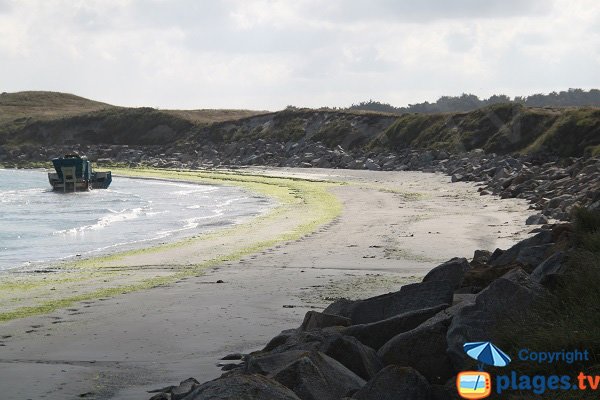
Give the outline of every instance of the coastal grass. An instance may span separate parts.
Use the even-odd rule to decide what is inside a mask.
[[[146,178],[176,180],[199,183],[233,185],[273,199],[278,203],[272,210],[245,223],[172,243],[65,263],[56,267],[50,279],[45,282],[38,277],[16,279],[12,277],[0,284],[13,292],[13,299],[18,297],[19,292],[25,294],[32,289],[46,288],[56,285],[58,294],[43,299],[35,304],[28,305],[0,311],[0,322],[49,312],[72,305],[77,302],[113,296],[173,283],[183,278],[201,274],[203,270],[230,261],[234,261],[284,242],[297,240],[333,220],[341,213],[342,205],[329,189],[341,184],[337,182],[327,182],[297,178],[277,178],[254,173],[248,174],[228,172],[167,170],[137,169],[112,170],[114,174],[124,176]],[[208,240],[228,235],[245,234],[251,235],[254,228],[260,224],[270,224],[277,223],[278,219],[295,216],[299,222],[292,228],[274,236],[255,241],[227,253],[218,255],[200,263],[179,266],[172,270],[161,270],[162,276],[150,276],[146,273],[140,273],[140,279],[132,279],[130,275],[140,272],[130,268],[120,272],[105,266],[114,264],[127,257],[150,252],[158,252],[173,248],[186,246],[200,240]],[[89,281],[105,279],[104,284],[83,293],[74,294],[64,283],[76,283],[85,284]],[[127,283],[123,284],[118,283],[124,276]]]
[[[537,307],[528,319],[500,329],[502,345],[511,353],[515,354],[520,349],[526,348],[536,351],[589,350],[589,361],[577,361],[572,364],[561,362],[549,364],[541,364],[519,360],[515,356],[510,367],[521,374],[534,375],[569,375],[574,383],[579,372],[583,372],[587,375],[600,375],[600,276],[600,213],[581,208],[574,212],[574,232],[572,240],[575,248],[569,255],[567,263],[567,271],[554,290],[554,297]],[[543,399],[573,399],[573,391],[549,391],[535,397]],[[576,391],[578,399],[598,399],[598,391]],[[503,398],[525,399],[531,397],[531,390],[509,396],[503,394]]]

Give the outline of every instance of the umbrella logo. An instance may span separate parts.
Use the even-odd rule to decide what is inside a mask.
[[[511,362],[511,358],[496,346],[490,342],[472,342],[463,344],[463,348],[467,355],[479,362],[479,370],[483,371],[483,365],[488,365],[500,367],[504,367]]]
[[[490,342],[470,342],[463,345],[464,350],[468,356],[478,361],[479,371],[463,371],[458,374],[456,382],[458,393],[463,399],[482,399],[488,397],[491,393],[491,378],[489,373],[483,371],[484,365],[503,367],[509,364],[511,360],[509,356]]]

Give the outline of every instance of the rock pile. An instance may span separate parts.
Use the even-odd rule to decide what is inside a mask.
[[[348,150],[340,146],[330,148],[321,142],[308,140],[284,141],[259,139],[253,140],[242,138],[235,142],[210,142],[196,143],[188,142],[171,146],[139,146],[117,145],[95,146],[83,145],[38,147],[26,146],[9,150],[0,147],[0,163],[7,167],[34,162],[47,162],[50,158],[74,151],[84,154],[100,165],[123,164],[130,167],[143,166],[157,168],[195,169],[224,167],[237,168],[244,166],[311,167],[379,170],[386,171],[412,170],[430,172],[441,172],[450,175],[452,182],[468,181],[481,182],[480,193],[498,195],[504,198],[522,198],[527,200],[536,212],[527,220],[527,224],[544,224],[551,218],[558,220],[567,220],[572,209],[577,206],[600,209],[600,157],[558,159],[538,156],[522,156],[487,154],[480,150],[456,154],[435,150],[400,150],[394,153],[370,151],[360,148]]]
[[[321,312],[309,311],[299,328],[287,330],[275,337],[261,350],[245,355],[234,355],[223,359],[242,359],[239,363],[226,365],[227,372],[215,380],[201,384],[192,379],[185,380],[180,385],[159,389],[151,400],[258,399],[338,400],[343,399],[380,400],[385,399],[439,400],[457,398],[454,383],[457,372],[475,366],[462,350],[463,343],[474,341],[497,341],[500,327],[525,318],[535,304],[548,300],[552,295],[552,283],[565,272],[572,232],[569,224],[543,226],[537,234],[504,251],[499,249],[494,252],[476,251],[470,262],[463,258],[454,258],[433,269],[421,282],[403,286],[399,291],[357,301],[339,299]]]

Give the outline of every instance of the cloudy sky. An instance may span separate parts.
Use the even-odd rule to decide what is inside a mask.
[[[221,0],[0,0],[0,91],[47,90],[68,92],[118,105],[170,108],[241,108],[277,110],[289,105],[316,107],[323,106],[345,106],[364,100],[373,99],[399,106],[466,92],[485,97],[497,93],[524,95],[576,87],[587,89],[600,86],[600,3],[596,0],[280,0]]]

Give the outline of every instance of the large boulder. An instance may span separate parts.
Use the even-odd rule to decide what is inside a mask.
[[[525,266],[534,268],[538,266],[541,262],[547,258],[547,255],[553,250],[554,245],[550,243],[549,244],[545,244],[528,247],[522,249],[516,259],[516,262]]]
[[[272,378],[293,391],[301,400],[337,400],[358,390],[365,384],[364,380],[345,367],[339,362],[324,354],[319,352],[307,352],[307,353],[282,369],[274,374]]]
[[[419,371],[431,383],[441,384],[455,373],[450,359],[447,354],[447,342],[446,337],[448,328],[455,315],[466,306],[471,305],[472,301],[467,300],[441,311],[412,330],[398,334],[387,342],[379,349],[378,354],[385,365],[391,365],[410,366]]]
[[[341,332],[345,335],[352,336],[356,338],[365,345],[377,350],[384,344],[397,334],[411,330],[438,313],[440,311],[449,306],[447,303],[441,305],[414,311],[410,311],[384,320],[371,323],[354,325],[347,328]]]
[[[444,304],[451,304],[453,295],[453,284],[448,281],[441,281],[433,281],[405,285],[398,291],[362,300],[355,301],[339,300],[328,307],[323,311],[326,313],[340,315],[351,319],[353,324],[365,324],[382,320],[408,312],[438,306]]]
[[[223,375],[219,378],[205,383],[197,387],[182,399],[185,400],[252,400],[256,399],[267,400],[300,400],[292,390],[269,378],[258,374],[247,374],[236,371]]]
[[[187,380],[181,381],[179,385],[173,385],[159,389],[154,390],[150,390],[149,393],[158,393],[149,399],[151,400],[161,400],[165,399],[170,400],[180,400],[187,396],[192,390],[199,386],[199,382],[193,378],[188,378]]]
[[[315,311],[308,311],[306,314],[302,324],[299,329],[302,330],[310,330],[317,329],[334,326],[350,326],[352,321],[348,318],[332,314],[323,313]]]
[[[199,382],[193,378],[189,378],[179,383],[181,385],[174,387],[171,391],[171,400],[181,400],[185,398],[192,390],[199,386]]]
[[[429,400],[431,390],[428,382],[419,372],[409,367],[403,367],[395,365],[391,365],[383,369],[362,388],[355,393],[351,398],[359,400]]]
[[[247,356],[245,370],[248,373],[265,375],[266,376],[271,376],[307,354],[307,350],[289,350],[289,351],[261,354],[252,354]]]
[[[333,327],[323,329],[304,331],[297,329],[284,330],[270,341],[259,353],[276,352],[282,352],[292,350],[317,350],[327,341],[340,336],[340,332],[342,328]]]
[[[552,231],[544,230],[529,238],[519,242],[507,250],[502,252],[495,251],[490,259],[490,265],[495,267],[504,266],[518,262],[526,262],[531,263],[533,253],[540,255],[539,249],[543,250],[544,253],[548,248],[543,247],[537,247],[550,244],[553,240],[553,236]],[[531,250],[535,246],[535,250]]]
[[[560,251],[555,253],[549,257],[536,267],[533,271],[530,276],[533,281],[543,284],[551,283],[551,282],[556,276],[564,274],[566,267],[566,256],[564,252]]]
[[[474,253],[471,263],[477,265],[484,265],[488,263],[492,254],[490,251],[484,250],[475,250]]]
[[[547,224],[548,222],[548,218],[544,215],[540,213],[532,215],[526,219],[526,225],[538,225]]]
[[[434,281],[449,281],[455,289],[460,287],[464,278],[464,274],[470,269],[470,265],[466,258],[453,258],[434,268],[423,278],[423,282]]]
[[[375,350],[363,344],[355,338],[350,336],[341,336],[325,343],[320,350],[325,354],[331,357],[339,362],[357,375],[366,380],[371,378],[384,367]]]
[[[375,350],[365,345],[352,336],[343,336],[337,328],[327,328],[322,330],[302,331],[285,331],[280,335],[272,340],[266,348],[249,356],[247,361],[249,366],[262,365],[261,369],[252,368],[250,372],[273,373],[274,367],[267,368],[263,365],[273,364],[277,368],[286,356],[276,356],[277,353],[285,353],[311,351],[319,351],[333,358],[364,379],[369,379],[381,369],[382,365]]]
[[[476,296],[474,303],[466,306],[457,312],[449,326],[447,334],[448,350],[449,355],[456,370],[460,370],[468,365],[468,359],[462,348],[463,343],[477,341],[490,341],[494,342],[497,338],[497,329],[501,326],[505,326],[513,320],[522,320],[536,302],[541,301],[549,294],[545,288],[538,283],[533,281],[526,272],[521,269],[514,269],[504,275],[493,282]]]

